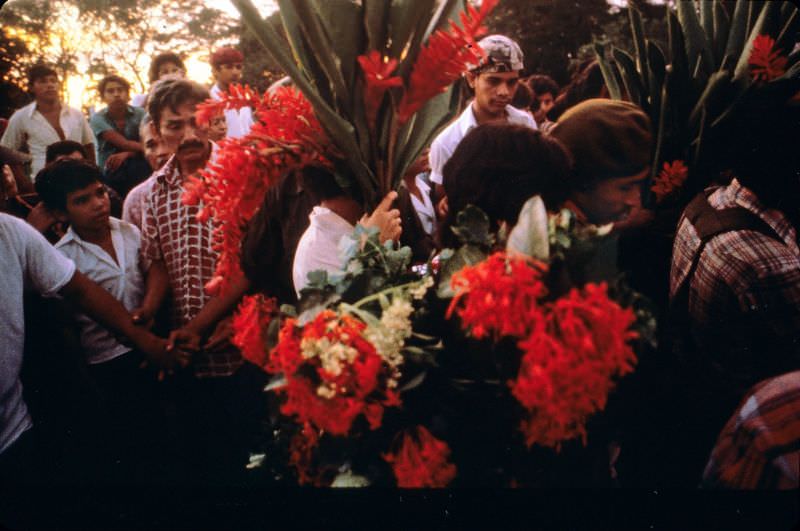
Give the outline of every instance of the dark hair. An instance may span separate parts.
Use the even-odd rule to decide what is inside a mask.
[[[580,64],[573,75],[569,83],[557,97],[553,107],[548,114],[548,119],[555,121],[568,109],[585,100],[600,97],[607,97],[608,95],[603,76],[598,63],[596,59],[591,59]]]
[[[155,82],[159,79],[158,72],[162,65],[169,63],[173,63],[175,64],[185,71],[186,68],[182,59],[176,54],[172,52],[165,52],[157,55],[152,59],[149,71],[149,81],[151,84]]]
[[[189,80],[183,79],[166,79],[157,82],[152,89],[148,98],[147,110],[153,121],[157,130],[160,130],[160,119],[164,109],[168,108],[174,112],[177,112],[177,107],[185,103],[200,103],[210,98],[209,90],[199,84]]]
[[[96,182],[102,182],[102,174],[97,166],[82,160],[63,160],[46,165],[36,176],[35,187],[37,193],[47,207],[51,209],[66,210],[67,194],[86,187]]]
[[[556,82],[551,77],[546,75],[537,74],[529,76],[526,80],[526,83],[533,93],[533,100],[530,109],[535,111],[539,109],[539,104],[538,97],[544,94],[551,93],[554,99],[558,96],[559,88]]]
[[[477,126],[465,136],[443,168],[443,182],[448,202],[448,213],[439,228],[439,241],[444,248],[457,246],[457,240],[451,229],[459,212],[471,203],[485,212],[496,230],[502,220],[514,225],[525,202],[534,195],[540,194],[548,208],[554,209],[566,199],[568,191],[567,183],[571,162],[567,152],[557,140],[525,126],[508,124],[489,123]]]
[[[517,88],[511,102],[512,106],[518,109],[525,110],[529,109],[534,101],[534,97],[533,93],[526,83],[522,82],[518,83]]]
[[[58,74],[55,69],[51,66],[47,64],[40,63],[31,67],[28,72],[28,87],[31,88],[34,82],[44,77],[52,75],[58,77]]]
[[[120,84],[128,91],[130,91],[130,83],[126,80],[120,76],[115,74],[105,76],[99,83],[98,86],[98,91],[101,97],[102,97],[108,83],[115,82]]]
[[[70,140],[64,140],[53,143],[47,146],[46,151],[46,163],[53,162],[58,157],[62,155],[68,155],[77,151],[81,153],[85,160],[87,157],[84,146],[78,142]]]
[[[360,193],[355,186],[346,188],[340,185],[332,170],[320,164],[311,164],[303,167],[300,171],[300,180],[302,188],[308,192],[317,204],[325,200],[343,196],[350,197],[361,203]]]

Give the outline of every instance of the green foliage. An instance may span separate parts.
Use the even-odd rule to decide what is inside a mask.
[[[768,35],[777,40],[777,47],[785,51],[791,50],[797,42],[800,19],[797,7],[788,2],[759,2],[711,0],[678,0],[675,10],[667,6],[668,44],[663,50],[644,34],[637,10],[630,10],[630,23],[636,46],[632,57],[616,46],[611,48],[612,64],[602,45],[595,46],[605,79],[612,88],[620,79],[624,89],[611,94],[617,99],[626,98],[640,105],[650,116],[655,134],[651,179],[658,173],[665,161],[684,160],[690,171],[686,187],[687,196],[704,187],[715,174],[726,168],[725,132],[738,109],[747,104],[748,97],[758,88],[750,78],[748,64],[753,42],[758,35]],[[784,77],[798,76],[790,69]]]

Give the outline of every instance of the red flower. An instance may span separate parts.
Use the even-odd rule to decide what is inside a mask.
[[[400,405],[398,394],[386,386],[389,368],[370,342],[364,339],[362,334],[366,326],[363,322],[347,315],[340,316],[331,310],[325,310],[301,330],[294,319],[287,319],[279,334],[278,344],[271,352],[266,368],[268,372],[283,373],[287,381],[286,385],[276,391],[287,397],[281,409],[283,414],[295,417],[299,423],[308,423],[333,435],[347,435],[356,419],[362,414],[371,430],[380,428],[385,407]]]
[[[587,284],[582,291],[576,290],[548,305],[545,311],[545,320],[538,323],[527,338],[518,343],[523,354],[517,379],[508,383],[513,395],[529,413],[529,417],[520,424],[528,446],[535,443],[559,449],[562,442],[580,436],[585,441],[586,436],[585,423],[590,415],[604,408],[609,393],[614,385],[614,379],[632,371],[637,358],[629,343],[637,334],[630,329],[635,320],[632,310],[622,308],[608,297],[606,285]]]
[[[402,86],[402,79],[398,77],[390,77],[397,65],[397,60],[388,58],[382,59],[381,55],[377,50],[373,50],[368,53],[357,58],[364,74],[365,84],[365,93],[364,98],[366,114],[370,127],[374,129],[378,110],[386,91],[390,88]]]
[[[788,58],[782,54],[780,50],[773,49],[776,43],[769,35],[759,35],[754,39],[751,53],[748,61],[752,78],[756,81],[768,82],[781,76],[785,73]]]
[[[294,467],[298,475],[298,482],[300,485],[309,484],[320,486],[320,474],[316,473],[315,460],[315,451],[319,443],[319,432],[306,422],[303,426],[300,432],[293,436],[290,442],[289,452],[290,452],[289,464]]]
[[[656,196],[656,201],[660,203],[666,198],[676,192],[684,183],[688,176],[688,169],[682,160],[676,160],[671,163],[665,162],[662,170],[655,179],[651,189]]]
[[[464,329],[469,329],[472,336],[478,340],[490,336],[496,340],[504,336],[524,337],[536,322],[541,321],[542,317],[539,300],[548,293],[542,279],[545,264],[529,262],[522,258],[510,257],[499,251],[477,265],[465,267],[452,276],[451,283],[455,295],[447,311],[446,317],[450,318],[454,310],[460,318]]]
[[[447,90],[450,85],[462,75],[469,65],[477,63],[483,54],[476,41],[477,37],[485,31],[481,24],[498,2],[498,0],[483,0],[479,11],[471,5],[467,5],[467,12],[461,14],[462,28],[451,21],[450,31],[440,30],[431,35],[427,43],[421,50],[412,69],[408,87],[398,107],[398,120],[402,125],[431,98]]]
[[[203,221],[213,217],[215,223],[213,248],[219,253],[214,279],[205,286],[209,293],[220,294],[242,277],[239,257],[243,228],[261,205],[267,189],[279,180],[287,170],[315,161],[325,162],[323,155],[330,144],[326,138],[309,102],[294,88],[284,87],[258,100],[255,92],[246,87],[233,86],[220,102],[209,102],[198,106],[197,121],[205,120],[219,110],[219,104],[224,104],[226,108],[237,108],[247,105],[255,105],[255,115],[258,119],[246,137],[222,139],[214,157],[200,175],[189,183],[183,199],[188,204],[203,204],[197,218]]]
[[[231,84],[227,91],[221,91],[219,95],[220,100],[210,99],[198,105],[196,109],[196,122],[201,126],[209,124],[210,119],[220,114],[225,110],[238,109],[245,107],[254,107],[259,104],[260,99],[258,93],[246,85],[235,84]]]
[[[262,294],[244,297],[233,320],[232,326],[234,330],[234,335],[231,342],[238,347],[245,359],[262,368],[266,366],[268,359],[268,352],[265,346],[264,334],[277,309],[276,299],[266,299]]]
[[[456,466],[449,462],[450,448],[445,442],[436,438],[423,426],[417,426],[412,433],[406,432],[402,434],[399,448],[396,453],[384,454],[384,459],[391,464],[399,487],[404,488],[444,488],[456,477]]]

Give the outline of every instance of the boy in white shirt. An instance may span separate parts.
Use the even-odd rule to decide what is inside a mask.
[[[140,232],[135,226],[110,216],[110,202],[98,168],[82,161],[66,160],[49,166],[39,174],[35,188],[45,204],[59,220],[71,223],[69,229],[56,245],[57,249],[75,262],[77,269],[106,290],[130,312],[135,322],[148,326],[166,294],[167,286],[163,283],[146,280],[153,267],[145,273],[139,258]],[[119,465],[108,470],[114,480],[153,480],[149,475],[156,466],[152,457],[146,453],[157,439],[159,417],[153,377],[139,369],[144,359],[141,353],[125,343],[107,329],[82,313],[78,318],[81,329],[81,342],[92,379],[98,389],[104,418],[98,423],[99,443],[110,451],[111,462]]]

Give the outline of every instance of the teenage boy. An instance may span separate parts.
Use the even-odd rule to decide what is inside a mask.
[[[39,64],[32,67],[28,75],[28,87],[35,100],[32,103],[16,111],[11,117],[6,130],[0,140],[0,145],[16,150],[28,151],[32,157],[31,174],[32,180],[45,165],[45,150],[49,145],[62,140],[73,140],[84,146],[87,153],[94,157],[94,136],[86,120],[81,112],[64,104],[60,98],[60,84],[58,76],[54,69],[46,65]]]
[[[155,175],[155,182],[148,198],[143,221],[142,252],[149,261],[162,262],[173,297],[172,332],[169,339],[170,348],[182,347],[194,351],[189,375],[181,375],[178,407],[183,424],[188,463],[187,473],[198,474],[197,481],[225,482],[236,481],[247,459],[246,424],[242,403],[259,400],[260,382],[254,384],[249,369],[241,370],[242,360],[240,353],[230,343],[231,330],[227,316],[250,285],[244,280],[221,296],[210,296],[203,286],[212,279],[218,255],[213,245],[211,220],[200,222],[197,218],[199,206],[183,204],[184,183],[188,177],[204,167],[211,156],[212,146],[208,139],[208,129],[198,126],[195,120],[195,107],[209,97],[208,90],[193,82],[182,79],[167,79],[159,82],[151,93],[148,103],[148,110],[158,134],[168,150],[175,153]]]
[[[110,75],[103,78],[98,85],[98,90],[107,107],[95,113],[90,120],[90,125],[97,139],[97,161],[105,177],[105,181],[124,198],[132,187],[138,184],[149,174],[150,170],[142,154],[142,146],[139,135],[139,128],[145,113],[144,109],[128,105],[130,86],[125,79],[117,75]]]
[[[432,143],[429,156],[431,172],[430,179],[440,191],[443,180],[442,172],[445,164],[465,135],[473,128],[480,124],[497,121],[524,125],[536,129],[537,125],[529,113],[514,108],[511,104],[519,83],[520,73],[524,66],[522,52],[517,43],[504,35],[491,35],[478,42],[485,55],[485,59],[476,67],[465,73],[465,79],[476,96],[458,118],[440,133]]]
[[[41,481],[33,469],[42,457],[36,455],[36,447],[30,429],[33,425],[23,397],[20,373],[22,364],[25,323],[23,311],[23,293],[26,286],[42,294],[50,296],[60,294],[108,329],[128,338],[149,359],[166,366],[174,362],[174,357],[166,351],[166,343],[143,328],[135,325],[125,307],[110,294],[77,270],[74,262],[56,250],[34,229],[22,220],[0,213],[0,267],[4,273],[0,277],[0,290],[4,294],[0,299],[0,365],[3,369],[0,373],[0,483],[23,483]]]
[[[99,170],[96,166],[77,160],[67,160],[48,165],[38,176],[36,184],[37,192],[47,207],[60,221],[69,223],[69,228],[55,247],[74,262],[78,270],[109,292],[139,321],[145,323],[155,314],[166,294],[166,285],[147,280],[155,268],[164,266],[156,261],[146,273],[140,265],[140,232],[134,226],[110,216],[110,201]],[[134,474],[140,474],[154,463],[141,459],[153,445],[152,434],[157,419],[154,380],[139,368],[145,360],[142,353],[121,342],[107,329],[85,315],[78,315],[81,343],[92,379],[99,391],[104,418],[98,431],[98,438],[104,440],[105,453],[111,452],[117,471],[107,470],[119,479],[131,479]],[[181,353],[182,361],[188,362],[188,355]],[[148,477],[139,475],[140,480]]]
[[[533,112],[534,118],[541,131],[548,131],[554,123],[548,119],[547,115],[553,107],[556,98],[559,92],[559,88],[555,81],[550,77],[546,75],[532,75],[527,80],[527,84],[533,93],[533,99],[530,108]]]
[[[244,56],[240,51],[229,47],[225,47],[216,50],[211,56],[210,60],[215,83],[210,90],[210,95],[214,99],[219,101],[221,92],[227,91],[232,83],[239,83],[242,77]],[[252,126],[253,122],[252,110],[247,107],[237,110],[225,110],[225,116],[227,127],[227,138],[238,138],[247,134]]]
[[[150,115],[145,115],[140,126],[140,136],[145,158],[151,170],[151,174],[142,182],[131,189],[125,199],[122,210],[122,219],[134,225],[141,230],[142,226],[142,217],[147,199],[155,181],[154,173],[165,164],[171,155],[160,136],[156,135]]]

